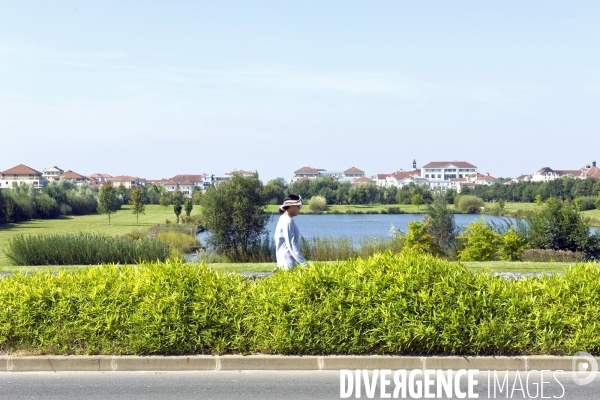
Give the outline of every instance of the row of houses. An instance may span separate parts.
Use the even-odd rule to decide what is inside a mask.
[[[0,189],[11,189],[14,184],[19,185],[23,184],[30,185],[36,188],[43,188],[50,182],[66,179],[74,181],[78,185],[87,184],[93,187],[98,187],[105,182],[110,182],[116,187],[123,185],[126,189],[153,184],[165,187],[167,191],[172,192],[178,189],[187,197],[191,197],[195,187],[201,190],[206,190],[209,186],[230,180],[235,173],[245,176],[250,176],[254,174],[248,171],[238,170],[222,175],[207,174],[177,175],[168,179],[150,180],[133,176],[124,175],[114,176],[102,173],[96,173],[86,176],[70,170],[65,171],[58,167],[54,166],[46,168],[41,172],[23,164],[21,164],[7,170],[0,172]]]
[[[593,161],[591,165],[589,164],[577,170],[554,170],[549,167],[545,167],[530,175],[521,175],[517,178],[513,178],[511,182],[529,181],[538,182],[546,182],[565,177],[580,179],[585,179],[589,177],[593,178],[600,179],[600,168],[597,167],[596,161]]]
[[[321,176],[329,176],[338,181],[349,181],[352,185],[369,184],[385,187],[394,186],[400,188],[411,183],[428,186],[432,190],[438,190],[444,193],[451,188],[460,193],[462,187],[471,187],[482,184],[490,185],[498,180],[488,174],[478,174],[476,165],[463,161],[437,161],[429,163],[418,169],[416,160],[413,160],[412,170],[406,171],[400,170],[392,173],[378,174],[370,178],[366,177],[364,171],[354,167],[339,172],[309,167],[303,167],[294,172],[291,182],[296,182],[308,179],[315,179]]]

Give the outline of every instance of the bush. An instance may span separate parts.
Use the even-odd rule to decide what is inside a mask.
[[[580,197],[575,199],[575,204],[578,206],[580,211],[585,211],[592,210],[596,209],[596,202],[597,198],[592,196],[583,196],[585,197]]]
[[[455,200],[455,206],[457,203],[457,207],[461,212],[472,214],[479,213],[484,205],[484,203],[482,199],[476,196],[468,195],[458,196],[458,204]]]
[[[390,214],[401,214],[403,213],[399,207],[388,207],[387,212]]]
[[[582,252],[576,252],[559,250],[545,249],[528,249],[523,251],[522,259],[523,261],[534,262],[582,262],[586,260],[586,255]]]
[[[62,235],[57,234],[24,236],[19,234],[10,239],[5,253],[13,265],[87,265],[107,263],[137,263],[141,261],[166,260],[170,253],[169,246],[151,238],[135,240],[92,233],[71,233]]]
[[[0,280],[0,348],[10,353],[21,351],[42,354],[219,354],[227,353],[304,354],[514,355],[529,354],[570,355],[577,351],[600,354],[600,344],[596,329],[600,314],[599,268],[596,264],[579,265],[560,275],[507,280],[485,273],[470,273],[463,266],[409,251],[394,255],[389,253],[332,264],[318,263],[288,271],[278,271],[269,279],[251,281],[234,274],[221,274],[204,265],[183,264],[180,260],[120,267],[116,266],[92,267],[70,273],[23,275],[16,274]]]
[[[470,223],[466,228],[463,234],[463,237],[466,242],[465,248],[459,253],[459,259],[462,261],[489,261],[494,259],[498,250],[498,246],[501,239],[500,235],[492,230],[490,226],[482,220]]]
[[[324,197],[320,196],[313,196],[309,201],[309,208],[313,213],[318,214],[322,214],[326,207],[326,200]]]

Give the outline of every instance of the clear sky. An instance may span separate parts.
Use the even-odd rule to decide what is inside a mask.
[[[177,174],[222,173],[236,169],[257,170],[264,181],[281,175],[287,179],[302,165],[341,171],[355,165],[370,175],[410,168],[414,158],[420,166],[430,161],[465,160],[477,165],[480,171],[504,177],[534,172],[544,166],[560,169],[577,169],[600,157],[600,1],[271,1],[22,1],[0,1],[0,171],[22,163],[39,170],[54,165],[86,175],[94,172],[133,175],[150,179],[167,178]]]

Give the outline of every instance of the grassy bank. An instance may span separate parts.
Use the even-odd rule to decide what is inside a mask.
[[[75,232],[93,232],[114,235],[124,235],[134,230],[144,230],[156,224],[164,224],[167,218],[173,223],[176,219],[171,207],[168,208],[166,214],[164,208],[158,205],[146,205],[145,215],[139,215],[139,225],[136,221],[136,216],[132,213],[129,205],[125,205],[121,209],[111,216],[111,223],[108,225],[108,218],[104,215],[96,214],[80,216],[70,216],[47,220],[34,220],[16,224],[6,224],[0,225],[0,267],[9,266],[9,261],[3,251],[10,238],[19,234],[29,235],[48,234],[59,234]],[[192,211],[192,215],[199,213],[199,207],[195,206]]]
[[[226,353],[305,354],[517,355],[522,354],[572,354],[577,351],[600,354],[600,342],[597,333],[597,322],[600,318],[600,293],[597,289],[600,271],[594,264],[580,264],[563,275],[515,281],[469,272],[461,264],[451,263],[422,254],[404,252],[400,254],[380,254],[368,259],[333,263],[317,263],[290,271],[278,271],[270,279],[248,280],[234,274],[222,274],[204,265],[193,265],[172,261],[124,267],[85,268],[68,274],[23,276],[15,275],[0,280],[0,349],[9,353],[32,354],[222,354]]]
[[[330,205],[326,206],[324,213],[327,214],[365,213],[363,214],[386,212],[391,207],[400,209],[402,213],[415,214],[421,214],[426,212],[426,205],[417,206],[413,205],[385,204],[386,205],[377,204],[372,205]],[[278,214],[279,206],[277,205],[267,205],[267,212],[273,214]],[[307,204],[301,208],[300,213],[303,214],[312,214]],[[451,204],[450,206],[454,210],[453,206]]]

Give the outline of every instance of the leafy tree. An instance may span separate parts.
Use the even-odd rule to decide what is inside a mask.
[[[176,216],[176,220],[178,224],[180,220],[181,211],[182,213],[183,205],[179,202],[175,202],[173,205],[173,209]]]
[[[600,194],[597,199],[595,204],[597,209],[600,210]]]
[[[434,237],[429,233],[427,225],[418,221],[411,221],[408,225],[408,231],[404,238],[404,247],[419,252],[423,252],[437,254],[437,245],[435,244]]]
[[[113,185],[109,182],[104,182],[101,187],[99,192],[98,199],[97,211],[102,214],[106,214],[108,217],[108,221],[110,225],[110,215],[118,210],[118,206],[116,190]]]
[[[123,204],[127,204],[129,197],[130,189],[128,189],[122,184],[124,183],[120,183],[116,190],[116,194]]]
[[[194,187],[192,193],[192,202],[194,205],[198,205],[201,203],[202,191],[199,187],[195,186]]]
[[[145,205],[144,201],[145,197],[144,189],[140,187],[134,187],[130,192],[130,199],[132,206],[132,213],[136,215],[136,223],[139,223],[139,214],[145,214]]]
[[[207,242],[219,253],[223,254],[235,261],[240,261],[251,259],[255,250],[260,246],[262,238],[265,232],[265,228],[270,216],[265,213],[265,205],[262,184],[258,178],[258,173],[251,176],[246,177],[235,174],[229,182],[209,188],[203,196],[201,206],[201,215],[206,227],[211,234]]]
[[[263,193],[265,197],[265,201],[269,204],[282,204],[285,198],[285,193],[283,188],[278,185],[268,184],[263,187]]]
[[[411,198],[411,203],[412,205],[416,205],[418,207],[418,211],[420,211],[420,205],[424,204],[423,203],[423,199],[422,195],[418,194],[414,194]]]
[[[539,207],[532,214],[527,217],[527,238],[530,248],[559,250],[580,251],[585,252],[587,257],[591,259],[598,259],[600,255],[600,233],[590,234],[590,224],[585,221],[578,207],[572,202],[568,200],[562,201],[556,198],[552,197]]]
[[[327,203],[325,198],[321,196],[313,196],[309,201],[309,209],[312,211],[317,214],[322,214],[325,209]]]
[[[285,179],[281,177],[280,177],[273,179],[269,180],[265,186],[277,186],[284,190],[287,189],[287,185]]]
[[[459,254],[459,259],[463,261],[488,261],[493,260],[498,248],[501,239],[500,235],[493,230],[490,226],[481,219],[481,220],[470,223],[463,233],[462,237],[466,242],[466,246]]]
[[[193,209],[193,203],[191,198],[187,198],[185,201],[184,205],[184,209],[187,217],[188,216],[189,217]]]
[[[434,237],[434,241],[443,253],[447,253],[454,244],[456,236],[457,229],[453,215],[448,208],[445,198],[440,193],[434,197],[434,201],[427,206],[428,220],[427,218],[428,232]]]
[[[509,261],[520,261],[522,257],[526,244],[526,240],[521,236],[517,233],[512,225],[507,232],[501,237],[501,242],[499,247],[501,254],[501,259]]]
[[[161,194],[159,200],[159,204],[163,207],[165,208],[165,214],[167,209],[167,207],[172,204],[171,203],[171,197],[168,191],[163,187],[161,190]]]

